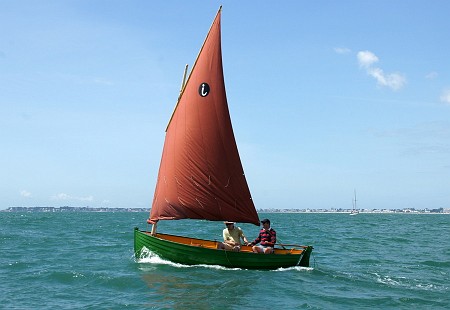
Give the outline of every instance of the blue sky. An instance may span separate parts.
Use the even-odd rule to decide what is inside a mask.
[[[450,208],[450,18],[450,1],[286,1],[282,2],[192,1],[0,1],[0,209],[15,206],[63,206],[150,207],[162,149],[165,127],[175,104],[185,64],[192,65],[218,8],[222,4],[222,40],[224,71],[228,98],[236,139],[256,208],[351,208],[354,188],[358,196],[358,206],[362,208]]]

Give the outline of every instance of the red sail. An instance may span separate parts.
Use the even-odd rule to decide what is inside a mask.
[[[192,70],[167,129],[162,157],[149,222],[154,223],[160,220],[195,219],[203,219],[215,221],[225,220],[252,223],[259,226],[259,221],[246,180],[236,145],[227,103],[222,65],[220,23],[221,11],[219,10]]]

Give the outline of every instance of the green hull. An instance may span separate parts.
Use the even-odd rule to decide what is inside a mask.
[[[144,247],[156,254],[162,258],[177,263],[192,265],[204,264],[209,265],[218,265],[231,268],[256,269],[273,269],[297,266],[309,267],[309,261],[312,250],[312,246],[308,246],[299,254],[292,254],[288,253],[280,254],[259,254],[245,251],[237,252],[227,251],[180,243],[167,240],[153,236],[146,232],[141,231],[137,228],[134,229],[134,247],[135,255],[138,260],[141,256],[141,252]],[[205,240],[195,239],[201,242]]]

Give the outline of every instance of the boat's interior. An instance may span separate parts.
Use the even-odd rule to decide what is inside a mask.
[[[220,241],[216,241],[200,239],[188,237],[178,236],[166,234],[157,233],[155,236],[158,238],[170,241],[187,245],[195,246],[212,249],[217,249]],[[298,255],[302,253],[304,246],[298,245],[290,245],[287,247],[281,244],[276,244],[275,249],[275,254],[283,255],[284,254],[294,254]],[[252,252],[252,247],[243,245],[241,248],[240,252]],[[152,234],[149,232],[143,232],[149,235]]]

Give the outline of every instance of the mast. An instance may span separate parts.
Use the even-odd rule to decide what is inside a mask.
[[[184,88],[186,81],[186,77],[188,68],[188,64],[185,65],[185,66],[182,82],[180,90],[180,94],[179,96],[181,97],[182,92]]]

